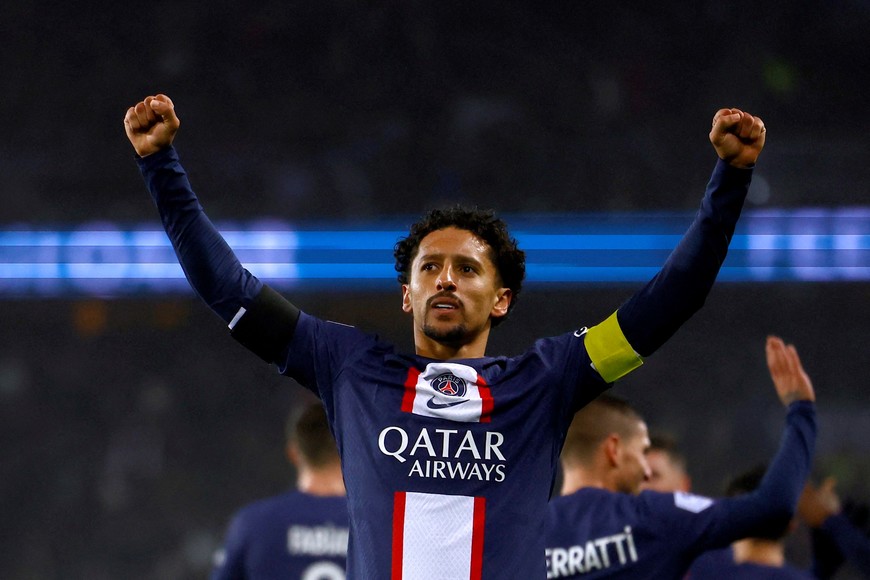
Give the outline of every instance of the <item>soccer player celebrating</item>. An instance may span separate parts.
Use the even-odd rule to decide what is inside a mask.
[[[459,208],[429,212],[394,249],[402,292],[402,307],[413,319],[415,353],[401,354],[390,344],[354,328],[321,320],[299,309],[245,269],[205,215],[172,144],[180,123],[171,100],[165,94],[148,97],[126,111],[125,130],[138,156],[139,167],[184,270],[196,293],[227,323],[235,339],[321,397],[338,444],[347,489],[351,531],[348,556],[348,576],[356,578],[430,579],[435,578],[534,578],[544,576],[542,525],[562,442],[574,413],[657,350],[704,302],[725,257],[766,134],[762,120],[735,108],[716,112],[709,137],[719,158],[695,219],[659,273],[606,320],[594,326],[539,340],[522,355],[508,358],[485,355],[490,330],[507,316],[519,297],[526,261],[503,223],[490,212]]]
[[[779,449],[760,485],[749,494],[716,500],[683,492],[665,493],[641,490],[641,483],[651,475],[645,456],[649,443],[645,421],[623,400],[604,394],[576,414],[564,444],[562,462],[564,473],[562,496],[549,502],[546,527],[547,578],[624,578],[657,580],[682,577],[699,553],[728,546],[732,542],[773,526],[789,523],[809,473],[816,437],[814,390],[794,347],[775,337],[768,337],[766,345],[767,364],[779,399],[788,409],[784,434]]]
[[[316,402],[288,421],[286,453],[297,472],[296,490],[255,502],[240,509],[232,518],[223,549],[217,555],[211,580],[247,580],[281,578],[292,578],[326,580],[344,580],[349,529],[346,497],[339,456],[322,405]]]

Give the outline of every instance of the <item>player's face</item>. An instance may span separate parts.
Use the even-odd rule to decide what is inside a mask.
[[[432,232],[422,239],[410,270],[409,283],[403,286],[403,310],[413,313],[416,337],[420,334],[433,341],[455,347],[467,344],[488,335],[491,317],[505,316],[510,302],[510,290],[501,286],[501,280],[491,256],[491,250],[488,244],[467,230],[450,227]]]
[[[647,426],[644,422],[640,422],[637,429],[633,435],[621,440],[621,457],[618,487],[618,491],[637,495],[641,490],[642,484],[650,478],[650,467],[647,461],[646,452],[650,445]]]
[[[681,467],[673,462],[671,458],[666,452],[659,450],[651,450],[647,452],[646,458],[651,470],[650,479],[642,484],[642,488],[667,493],[678,491],[682,491],[686,492],[690,490],[689,480],[687,475]]]

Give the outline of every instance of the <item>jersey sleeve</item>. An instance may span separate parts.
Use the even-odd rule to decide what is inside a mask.
[[[245,555],[247,540],[247,525],[243,510],[234,516],[229,524],[224,544],[220,551],[216,554],[213,568],[209,580],[245,580]]]
[[[717,500],[680,492],[673,494],[642,493],[650,506],[650,515],[662,523],[664,529],[677,541],[681,541],[690,553],[695,554],[712,549],[721,548],[770,526],[787,522],[793,515],[800,495],[810,471],[816,438],[815,404],[805,401],[791,403],[788,411],[786,427],[778,450],[758,488],[750,493]]]
[[[331,422],[333,417],[333,388],[337,378],[347,366],[367,352],[377,344],[377,338],[345,324],[322,320],[302,312],[299,316],[295,331],[286,351],[286,357],[279,366],[279,370],[284,374],[291,377],[323,400]]]
[[[136,158],[140,171],[157,208],[164,228],[170,240],[187,279],[199,297],[228,324],[244,309],[249,307],[262,290],[262,283],[242,266],[234,253],[204,212],[173,147],[169,147],[143,158]]]
[[[672,336],[680,326],[702,307],[713,285],[727,253],[751,181],[752,169],[738,169],[720,160],[715,167],[698,211],[690,227],[658,273],[603,323],[588,329],[587,349],[595,367],[606,381],[613,382],[641,365],[644,357],[650,356]]]
[[[829,533],[820,528],[810,528],[810,539],[812,554],[811,571],[815,578],[822,580],[826,580],[834,577],[845,561],[845,557]]]
[[[534,394],[538,407],[552,405],[548,413],[561,418],[555,425],[561,441],[573,418],[574,413],[612,386],[603,380],[592,364],[585,346],[586,329],[581,329],[574,332],[536,340],[532,348],[522,357],[514,359],[521,363],[522,372],[517,367],[510,371],[519,383],[531,383],[531,377],[550,388]]]
[[[299,312],[295,306],[243,268],[237,257],[204,212],[191,186],[174,148],[170,147],[147,157],[138,159],[140,170],[157,207],[165,230],[172,244],[185,275],[198,296],[227,323],[233,337],[268,363],[278,363],[292,338]]]
[[[716,578],[720,578],[724,576],[723,571],[732,569],[734,566],[734,556],[732,548],[728,547],[705,552],[693,561],[686,578],[693,580],[699,580]]]
[[[830,578],[844,560],[848,562],[865,576],[870,578],[870,539],[858,528],[853,525],[845,515],[839,514],[827,518],[820,528],[813,535],[813,572],[820,578]],[[826,543],[830,545],[827,555],[821,546]]]

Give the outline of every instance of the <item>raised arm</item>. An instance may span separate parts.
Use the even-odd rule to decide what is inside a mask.
[[[774,516],[778,511],[782,517],[791,518],[794,514],[801,493],[808,478],[814,451],[816,434],[815,413],[815,392],[811,381],[804,369],[794,346],[785,344],[780,337],[768,336],[765,349],[768,369],[779,399],[788,410],[788,421],[779,450],[770,465],[758,489],[754,492],[734,499],[751,519],[758,520]],[[757,509],[756,513],[748,512]]]
[[[233,330],[233,336],[267,361],[274,362],[282,346],[288,343],[299,314],[297,309],[261,282],[243,267],[232,250],[205,214],[172,145],[180,123],[171,99],[165,95],[148,96],[128,110],[124,119],[126,133],[138,156],[137,163],[160,214],[161,220],[187,278],[194,290]],[[253,322],[262,315],[244,315],[252,310],[259,311],[268,310],[269,323],[265,330]],[[264,302],[271,308],[263,309]]]
[[[721,109],[714,116],[709,138],[719,158],[707,187],[699,209],[690,227],[659,273],[604,322],[590,329],[586,338],[587,350],[598,371],[607,382],[613,382],[642,364],[642,359],[652,354],[669,339],[680,326],[702,307],[724,261],[748,190],[754,165],[765,143],[766,131],[762,120],[738,109]]]
[[[722,547],[741,538],[750,537],[759,529],[778,522],[787,521],[794,515],[799,498],[809,474],[816,440],[815,395],[812,384],[793,346],[785,344],[779,337],[770,336],[766,343],[767,364],[779,399],[788,409],[787,422],[779,448],[758,488],[746,494],[720,500],[711,508],[708,532],[704,537],[704,549]]]

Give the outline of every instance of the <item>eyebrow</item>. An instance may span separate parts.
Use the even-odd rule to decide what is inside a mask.
[[[471,256],[463,254],[458,254],[458,262],[464,262],[481,267],[485,265],[483,262]],[[444,259],[447,255],[443,253],[431,253],[418,256],[418,260],[422,262]]]

